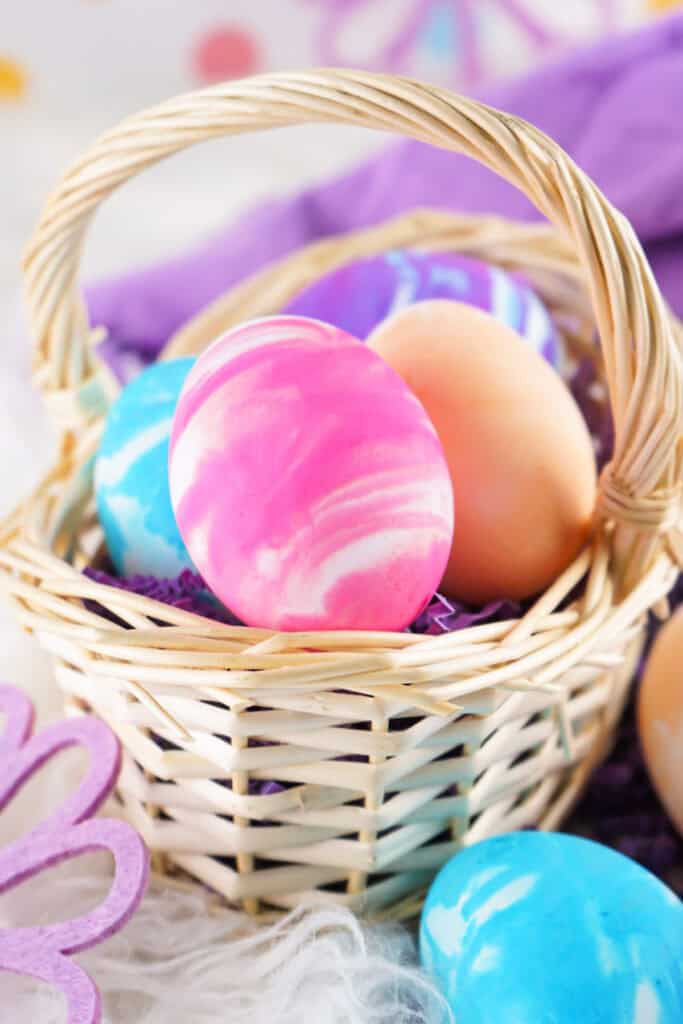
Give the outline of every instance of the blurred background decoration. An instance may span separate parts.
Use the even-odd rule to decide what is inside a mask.
[[[136,106],[196,85],[264,70],[326,64],[359,66],[413,75],[461,88],[525,69],[543,54],[583,42],[675,6],[675,0],[576,0],[563,4],[550,4],[545,0],[259,0],[204,0],[199,4],[154,0],[142,4],[127,0],[60,0],[48,5],[32,0],[5,10],[0,57],[0,96],[20,100],[27,75],[31,81],[31,101],[56,108],[69,101],[76,115],[87,109],[121,109],[121,105]]]
[[[393,71],[474,93],[493,79],[517,74],[585,42],[658,16],[671,0],[570,0],[564,4],[537,0],[202,0],[198,3],[173,0],[26,0],[21,4],[4,4],[0,29],[0,121],[4,156],[0,197],[0,314],[4,323],[17,324],[20,291],[19,256],[45,198],[66,166],[98,135],[128,113],[187,90],[262,71],[335,64]],[[182,155],[139,177],[105,206],[85,256],[90,279],[163,258],[216,231],[248,205],[272,195],[287,193],[343,170],[386,143],[385,137],[360,129],[308,125],[279,137],[256,135],[219,141]],[[4,370],[9,392],[4,413],[18,421],[27,404],[28,347],[19,330],[10,328]],[[36,470],[17,444],[16,469],[21,477]],[[36,401],[31,424],[43,415]],[[17,374],[18,387],[7,380],[7,374]]]

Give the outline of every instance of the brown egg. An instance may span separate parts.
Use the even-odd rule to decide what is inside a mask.
[[[679,831],[683,836],[683,607],[660,630],[645,668],[638,699],[638,725],[641,744],[647,769],[659,797]]]
[[[424,405],[442,441],[451,475],[455,500],[454,542],[441,590],[465,602],[480,603],[500,597],[526,598],[544,589],[570,564],[588,538],[596,496],[596,469],[592,442],[579,408],[557,372],[512,329],[479,309],[454,301],[432,300],[412,305],[378,325],[367,343],[398,371]]]

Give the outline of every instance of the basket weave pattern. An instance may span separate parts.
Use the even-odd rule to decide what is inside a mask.
[[[432,873],[455,849],[489,835],[532,825],[555,827],[570,808],[592,767],[606,753],[641,646],[647,610],[664,611],[680,558],[681,366],[675,324],[659,293],[632,229],[558,147],[530,125],[466,99],[409,80],[354,72],[324,71],[259,77],[186,96],[130,118],[105,136],[69,171],[48,203],[26,255],[26,283],[36,349],[36,377],[62,431],[58,464],[1,529],[0,578],[17,615],[54,657],[56,678],[72,711],[94,710],[116,730],[125,751],[119,793],[126,813],[151,846],[161,870],[184,870],[250,910],[293,907],[312,896],[375,912],[410,914]],[[92,461],[114,385],[99,362],[76,280],[84,235],[99,203],[129,177],[175,151],[215,136],[309,121],[334,121],[390,130],[474,157],[522,189],[555,227],[515,225],[495,218],[459,218],[422,210],[372,229],[311,245],[241,285],[175,338],[166,355],[197,351],[217,327],[280,309],[302,286],[347,260],[398,246],[456,250],[525,271],[556,317],[574,354],[592,352],[595,328],[603,346],[600,367],[615,424],[615,453],[602,477],[594,541],[520,620],[482,625],[439,637],[386,633],[287,634],[223,625],[87,579],[81,570],[96,559],[102,544],[92,493]]]

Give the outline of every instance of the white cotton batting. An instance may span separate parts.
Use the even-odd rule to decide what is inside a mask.
[[[210,905],[201,891],[185,892],[154,885],[123,932],[77,959],[97,981],[104,998],[105,1024],[421,1024],[444,1024],[450,1019],[446,1006],[430,982],[416,967],[414,943],[408,932],[393,925],[364,926],[348,911],[334,907],[295,912],[275,925],[258,926],[236,910],[210,913]],[[8,904],[0,903],[0,926],[7,923],[6,908],[14,922],[62,919],[98,903],[106,888],[100,872],[81,873],[72,865],[56,879],[45,878],[22,888]],[[0,975],[0,1020],[20,1024],[64,1024],[62,999],[47,988],[7,975]]]

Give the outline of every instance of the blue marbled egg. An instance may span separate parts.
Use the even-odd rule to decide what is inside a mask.
[[[457,854],[438,874],[428,894],[421,919],[420,950],[423,964],[434,974],[453,1011],[457,1024],[652,1024],[681,1024],[683,1020],[683,904],[673,892],[638,864],[608,848],[574,836],[526,832],[489,839]]]
[[[536,294],[518,278],[493,265],[452,253],[431,253],[414,250],[392,250],[376,256],[359,259],[329,272],[293,298],[283,312],[319,318],[364,340],[382,320],[419,301],[430,299],[452,299],[480,308],[512,327],[555,367],[560,364],[560,341],[548,311]]]
[[[168,449],[172,419],[182,386],[195,359],[185,358],[153,364],[126,386],[109,412],[95,464],[94,483],[98,512],[110,555],[119,575],[151,574],[161,577],[174,577],[186,568],[194,568],[177,527],[170,499],[168,479]]]

